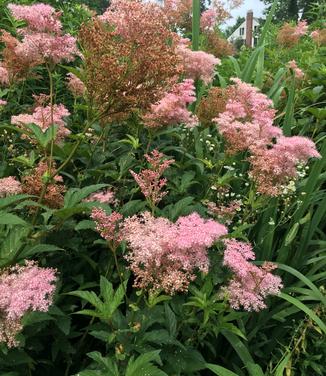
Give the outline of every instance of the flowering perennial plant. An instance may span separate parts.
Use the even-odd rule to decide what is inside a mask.
[[[0,197],[4,197],[18,194],[22,192],[22,189],[21,184],[15,177],[11,176],[3,178],[0,179]]]
[[[187,79],[182,82],[175,84],[172,88],[170,92],[166,93],[159,102],[151,106],[151,112],[150,112],[144,116],[145,125],[149,127],[154,128],[171,125],[183,124],[189,128],[196,126],[198,122],[197,118],[187,109],[187,105],[193,103],[196,99],[194,81],[191,79]]]
[[[146,199],[147,199],[152,209],[158,204],[167,193],[166,191],[161,190],[166,186],[167,180],[161,177],[164,172],[174,161],[173,159],[164,159],[164,154],[157,151],[158,150],[153,150],[150,155],[146,154],[145,157],[151,168],[143,170],[138,174],[131,170],[130,172],[139,186]]]
[[[237,241],[234,239],[225,240],[226,249],[224,253],[224,259],[223,264],[229,268],[234,274],[227,287],[223,289],[227,294],[230,304],[234,309],[238,309],[242,308],[247,311],[259,311],[266,308],[265,298],[269,295],[277,295],[282,287],[281,278],[272,274],[271,271],[277,268],[275,264],[265,262],[260,268],[250,262],[256,259],[251,244]]]
[[[307,34],[308,29],[307,22],[305,21],[301,21],[295,26],[290,25],[292,24],[286,23],[280,28],[280,29],[277,36],[277,40],[279,44],[285,47],[292,47],[298,43],[301,37]]]
[[[202,80],[206,85],[212,82],[214,75],[214,67],[222,62],[217,58],[213,55],[207,53],[203,51],[192,51],[186,44],[187,42],[183,40],[177,47],[177,53],[181,60],[182,64],[186,77],[195,80]]]
[[[36,65],[46,63],[50,65],[59,63],[63,61],[71,62],[80,55],[75,38],[68,34],[63,34],[61,30],[62,26],[59,18],[61,13],[54,10],[51,6],[42,3],[31,5],[19,5],[9,4],[8,8],[12,13],[14,17],[27,22],[27,27],[20,30],[23,37],[21,42],[17,41],[10,45],[15,51],[11,54],[16,56],[21,60],[29,61],[31,65]],[[8,48],[11,47],[8,43]]]
[[[22,187],[23,193],[36,196],[40,198],[44,189],[43,202],[45,204],[51,208],[60,208],[63,204],[64,199],[63,194],[66,190],[61,176],[55,176],[52,182],[47,180],[49,177],[55,175],[56,170],[53,164],[50,169],[46,163],[41,161],[32,171],[29,175],[22,176]]]
[[[85,199],[85,202],[97,202],[109,204],[114,204],[116,201],[114,192],[109,189],[105,190],[106,191],[92,193],[89,197]]]
[[[20,321],[24,314],[30,311],[41,311],[46,312],[52,303],[56,279],[56,270],[51,268],[41,268],[33,261],[26,261],[25,266],[16,265],[10,268],[2,270],[0,276],[0,342],[6,342],[10,346],[18,345],[14,337],[22,328]]]
[[[304,77],[304,72],[298,67],[296,61],[294,60],[292,60],[288,62],[287,67],[293,71],[295,78],[299,79],[297,80],[302,80]]]
[[[146,212],[139,216],[135,216],[125,219],[122,230],[124,238],[127,242],[130,250],[125,257],[130,264],[130,268],[136,277],[135,287],[153,290],[163,290],[169,294],[187,291],[189,283],[195,279],[196,270],[208,273],[209,263],[207,249],[212,246],[214,242],[227,233],[226,227],[212,220],[205,220],[195,213],[185,217],[180,217],[176,223],[171,223],[167,218],[154,218],[150,213]]]
[[[67,84],[68,88],[72,94],[76,97],[82,96],[85,94],[86,88],[84,84],[82,81],[80,81],[82,80],[72,73],[68,73],[67,76]]]
[[[263,94],[258,92],[258,89],[237,79],[233,79],[235,85],[230,88],[230,96],[226,106],[226,111],[222,113],[214,120],[218,125],[219,132],[223,135],[227,142],[228,152],[231,154],[244,151],[248,151],[252,154],[249,158],[251,165],[249,175],[255,182],[257,186],[257,191],[265,195],[276,196],[281,194],[283,186],[291,179],[297,177],[297,165],[307,163],[308,159],[312,157],[320,157],[313,142],[307,138],[299,136],[289,137],[284,137],[281,129],[273,125],[275,111],[272,107],[272,101]]]
[[[149,109],[150,105],[157,102],[165,92],[169,91],[178,78],[178,59],[175,52],[175,40],[179,38],[176,34],[170,31],[161,7],[151,3],[145,3],[136,0],[128,1],[114,1],[102,17],[95,19],[90,23],[83,25],[80,32],[80,40],[83,47],[85,58],[85,83],[89,96],[97,105],[102,113],[111,119],[128,117],[132,111],[145,111]],[[108,24],[109,20],[113,25]]]
[[[11,123],[20,127],[25,128],[29,124],[36,124],[41,128],[43,132],[47,129],[52,125],[57,125],[58,127],[56,138],[56,142],[59,143],[63,141],[65,137],[70,134],[70,130],[66,126],[64,118],[68,117],[70,113],[63,104],[56,105],[47,105],[46,107],[40,106],[35,107],[33,114],[21,114],[16,116],[12,116]]]
[[[96,225],[96,229],[105,240],[107,240],[112,250],[115,250],[118,245],[123,239],[120,230],[120,226],[123,216],[116,212],[112,212],[109,216],[103,209],[97,208],[93,208],[91,215],[91,218],[95,221]]]

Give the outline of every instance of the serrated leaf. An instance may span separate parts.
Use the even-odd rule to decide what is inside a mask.
[[[30,226],[29,225],[28,223],[21,218],[16,215],[10,213],[4,212],[0,212],[0,225],[20,225],[26,227]]]

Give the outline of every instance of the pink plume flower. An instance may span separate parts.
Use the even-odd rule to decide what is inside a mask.
[[[308,31],[308,28],[307,21],[305,20],[301,21],[299,21],[295,29],[294,34],[295,36],[299,36],[300,37],[306,35]]]
[[[61,32],[62,25],[59,19],[61,13],[56,11],[53,7],[47,4],[39,3],[38,4],[28,5],[21,5],[9,4],[8,7],[12,14],[16,19],[26,21],[27,25],[28,32],[45,32],[50,33],[52,32],[57,33]]]
[[[86,89],[85,85],[77,76],[72,73],[68,73],[67,76],[67,84],[68,88],[72,94],[76,97],[82,97],[85,93]]]
[[[299,79],[297,80],[302,80],[304,77],[304,72],[298,67],[296,61],[294,60],[292,60],[287,63],[287,67],[293,71],[295,78]]]
[[[76,43],[76,39],[72,36],[68,34],[62,35],[55,35],[44,33],[37,33],[33,34],[29,34],[25,35],[22,41],[16,46],[15,51],[17,55],[26,60],[29,60],[36,64],[41,64],[44,62],[48,62],[57,64],[63,61],[70,62],[74,60],[77,56],[81,56]]]
[[[247,311],[259,311],[266,308],[265,298],[269,295],[278,295],[282,286],[281,278],[270,273],[277,266],[271,263],[264,263],[261,268],[253,264],[249,261],[255,260],[255,255],[250,244],[236,241],[235,239],[225,240],[226,249],[224,255],[224,259],[223,264],[229,268],[233,273],[233,277],[227,286],[223,288],[227,295],[232,308],[237,309],[242,308]]]
[[[241,151],[250,150],[269,144],[273,138],[280,136],[282,132],[280,128],[273,126],[275,111],[272,107],[272,101],[265,95],[259,92],[258,89],[249,84],[243,82],[237,78],[233,78],[234,85],[229,88],[229,98],[226,107],[226,111],[220,114],[218,118],[212,120],[218,124],[219,132],[223,135],[227,142],[228,149],[228,153],[233,154]]]
[[[108,189],[106,190],[101,192],[97,192],[93,193],[86,199],[85,198],[85,202],[99,202],[109,204],[114,204],[116,201],[114,192]]]
[[[0,85],[3,86],[7,86],[9,83],[9,73],[7,69],[3,66],[0,63]]]
[[[104,239],[108,241],[110,245],[116,248],[118,244],[122,241],[122,238],[120,230],[120,223],[124,217],[122,215],[114,211],[109,215],[101,208],[93,208],[91,215],[91,218],[95,221],[96,225],[96,229]]]
[[[15,195],[22,193],[22,189],[21,184],[15,177],[11,176],[3,178],[0,179],[0,198],[8,196]]]
[[[159,102],[151,106],[151,112],[144,116],[145,125],[149,127],[157,127],[181,124],[185,124],[189,128],[193,127],[198,124],[198,119],[187,109],[187,105],[194,102],[196,98],[194,83],[192,79],[187,79],[182,82],[174,85],[170,92],[166,93]]]
[[[144,169],[138,174],[131,170],[130,172],[139,186],[146,199],[149,201],[151,206],[157,205],[167,193],[161,190],[165,187],[167,180],[161,177],[164,172],[174,161],[173,159],[166,160],[164,154],[157,151],[158,150],[153,150],[150,155],[146,154],[145,157],[150,165],[150,169]]]
[[[208,9],[201,14],[200,25],[202,31],[212,31],[214,28],[216,24],[217,20],[217,14],[215,9],[211,8],[212,9]]]
[[[297,171],[297,166],[300,164],[306,164],[309,158],[319,158],[321,157],[316,148],[314,142],[307,138],[299,136],[287,137],[282,136],[277,139],[277,143],[270,148],[268,148],[257,150],[255,154],[250,157],[251,168],[250,169],[250,175],[257,185],[258,192],[271,196],[276,196],[282,193],[282,190],[285,184],[287,184],[290,179],[296,179],[298,174]]]
[[[123,235],[129,247],[129,252],[125,257],[130,264],[130,268],[136,277],[135,287],[153,290],[162,290],[171,295],[179,291],[182,292],[187,291],[190,282],[196,278],[195,272],[198,270],[207,273],[209,266],[207,250],[214,242],[227,233],[226,227],[212,220],[205,220],[195,213],[185,217],[180,217],[175,224],[164,218],[155,218],[150,213],[146,212],[141,215],[134,216],[125,220],[123,226]]]
[[[41,311],[46,312],[52,303],[56,279],[56,270],[51,268],[44,268],[38,267],[34,261],[26,261],[24,266],[17,265],[2,271],[0,275],[0,310],[2,317],[0,328],[0,341],[4,341],[10,346],[16,346],[15,336],[22,328],[20,321],[24,314],[30,311]]]
[[[65,123],[64,118],[69,116],[70,114],[63,104],[56,105],[49,105],[45,107],[39,106],[35,108],[33,114],[21,114],[17,116],[12,116],[11,120],[11,124],[20,126],[24,126],[32,123],[37,125],[44,131],[49,128],[52,124],[52,119],[54,124],[58,126],[56,142],[59,143],[63,141],[63,139],[71,133],[69,129],[67,129]]]
[[[7,101],[0,99],[0,106],[3,106],[7,105]]]
[[[178,46],[176,51],[180,58],[186,77],[195,80],[202,80],[206,84],[211,83],[214,77],[214,69],[216,65],[220,65],[221,61],[213,55],[207,53],[203,51],[193,51],[189,48],[183,43],[178,45]]]

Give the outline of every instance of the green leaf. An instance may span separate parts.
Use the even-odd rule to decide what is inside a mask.
[[[29,225],[28,223],[16,215],[2,211],[1,213],[0,211],[0,225],[20,225],[26,227],[30,226]]]
[[[133,357],[129,360],[125,375],[126,376],[142,376],[146,375],[155,376],[168,376],[167,374],[155,366],[153,362],[161,364],[161,360],[159,356],[160,350],[156,350],[158,351],[153,351],[142,354],[136,359]]]
[[[169,333],[171,337],[175,337],[176,335],[177,323],[176,316],[175,314],[167,303],[164,304],[165,314],[165,320],[166,326],[169,331]]]
[[[299,228],[299,223],[296,222],[292,227],[286,236],[285,241],[285,246],[287,246],[292,243],[296,236],[298,232]]]
[[[103,303],[93,291],[73,291],[66,294],[70,295],[75,296],[87,301],[88,302],[100,311],[103,309]]]
[[[11,205],[23,200],[33,197],[34,196],[22,194],[20,195],[9,196],[4,198],[0,198],[0,209],[3,209]]]
[[[288,363],[291,358],[292,354],[290,353],[288,353],[277,367],[274,374],[276,376],[282,376],[284,375],[284,371]]]
[[[250,376],[264,376],[264,374],[262,370],[259,365],[255,363],[252,357],[247,348],[239,338],[235,335],[234,334],[224,330],[221,331],[224,336],[230,343],[242,361],[244,366],[246,367]]]
[[[57,246],[49,244],[40,244],[30,247],[26,247],[20,255],[20,258],[27,258],[32,256],[36,254],[47,253],[51,253],[57,251],[62,251],[63,249]]]
[[[215,374],[219,376],[239,376],[233,372],[228,370],[225,368],[218,365],[212,364],[207,363],[206,365],[205,363],[206,368],[209,369]]]
[[[96,185],[91,185],[80,189],[76,188],[72,188],[67,191],[64,198],[64,208],[72,208],[90,195],[90,194],[95,192],[108,186],[107,184],[94,184]]]
[[[319,327],[326,335],[326,326],[324,322],[309,308],[304,304],[297,299],[291,296],[284,293],[280,293],[278,296],[292,304],[307,314]]]

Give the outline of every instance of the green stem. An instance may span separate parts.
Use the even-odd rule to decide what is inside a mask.
[[[200,0],[193,0],[192,5],[193,9],[192,26],[192,48],[195,52],[199,49],[199,45],[200,25]]]

